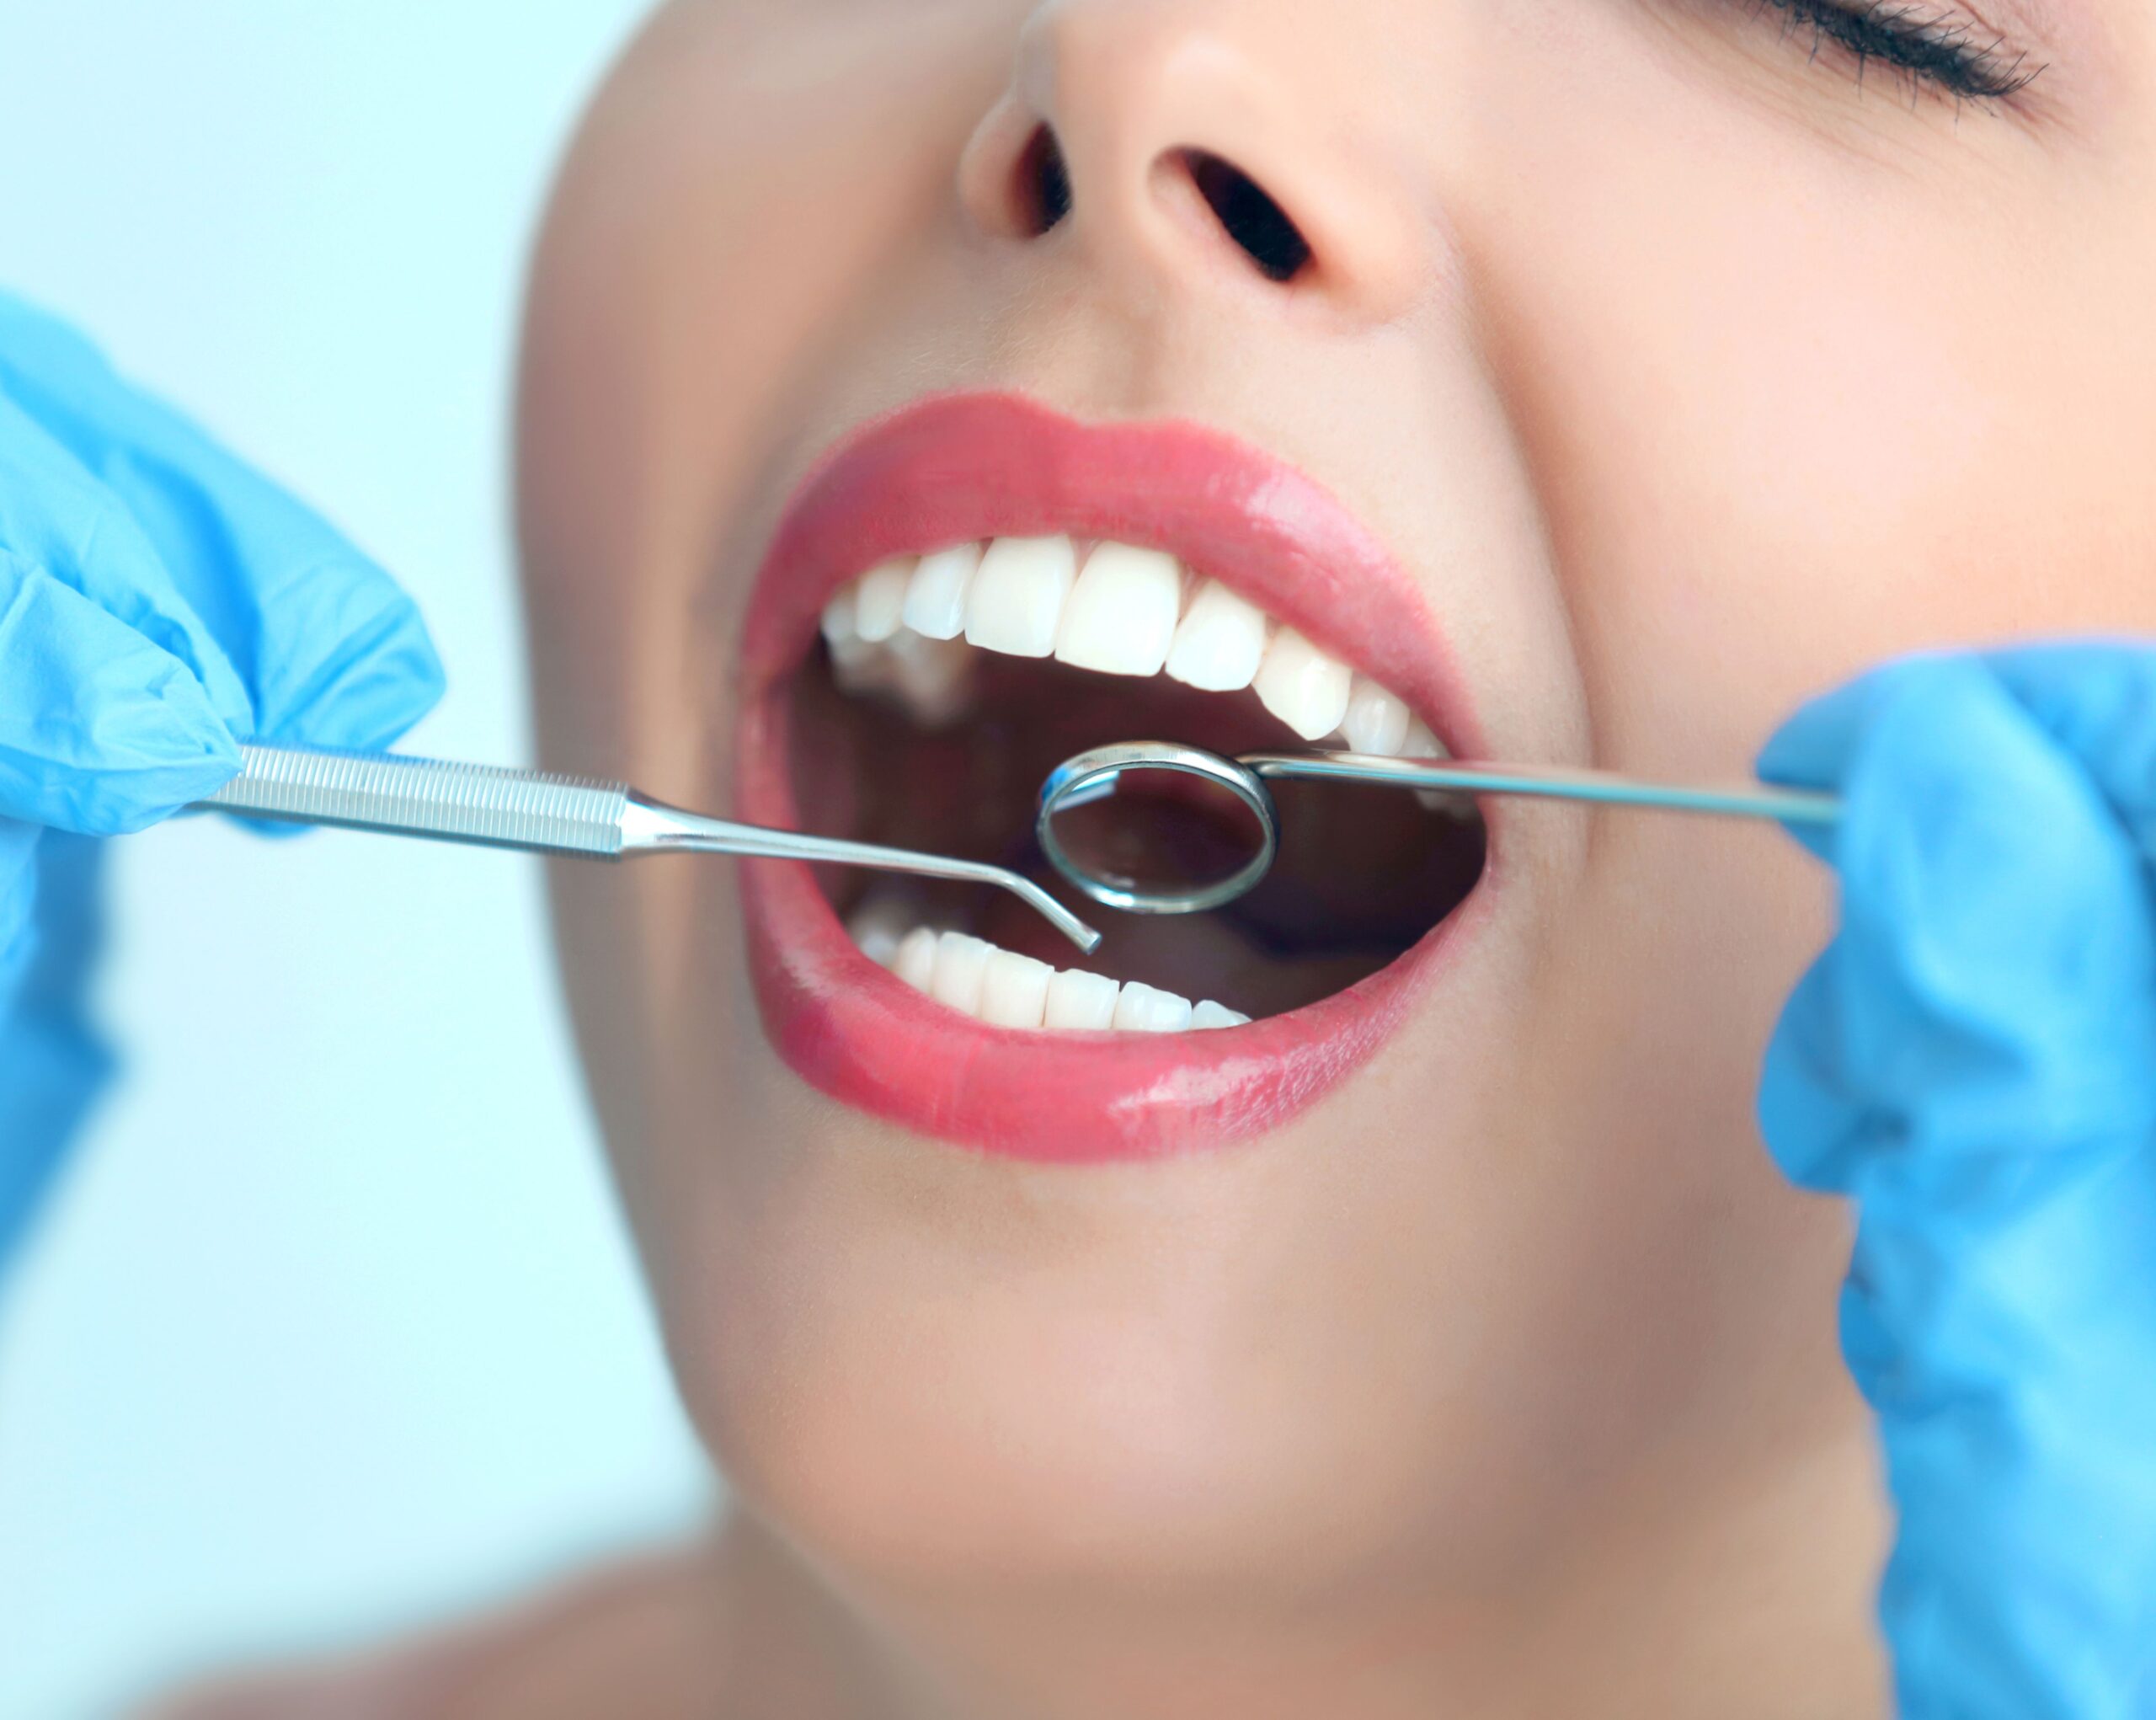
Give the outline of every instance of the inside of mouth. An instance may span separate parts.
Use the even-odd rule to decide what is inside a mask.
[[[1258,811],[1224,783],[1173,768],[1124,766],[1064,795],[1050,820],[1050,832],[1065,864],[1095,885],[1138,897],[1141,902],[1172,904],[1199,891],[1233,892],[1248,871],[1263,863],[1264,824]],[[1177,911],[1173,906],[1160,906],[1154,912]]]
[[[995,889],[835,868],[818,868],[819,884],[862,948],[889,964],[897,943],[917,927],[965,933],[1062,970],[1079,969],[1262,1019],[1336,994],[1400,959],[1468,898],[1485,867],[1485,829],[1471,803],[1390,788],[1288,782],[1272,784],[1278,816],[1278,853],[1265,879],[1240,900],[1207,913],[1166,916],[1129,913],[1086,901],[1049,866],[1033,835],[1035,802],[1044,776],[1070,756],[1114,740],[1175,739],[1230,756],[1253,750],[1307,746],[1249,692],[1203,692],[1164,676],[1111,675],[937,640],[938,654],[963,653],[963,675],[908,684],[902,638],[882,674],[862,670],[859,654],[819,643],[790,682],[792,778],[803,828],[824,834],[994,863],[1032,878],[1078,907],[1106,936],[1091,956],[1081,956],[1022,902]],[[1250,852],[1246,831],[1225,831],[1223,815],[1165,820],[1150,848],[1133,805],[1117,812],[1117,863],[1162,879],[1230,869]]]

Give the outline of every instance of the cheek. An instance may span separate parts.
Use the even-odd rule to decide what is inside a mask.
[[[2146,624],[2156,583],[2142,572],[2149,535],[2150,414],[2137,403],[2156,369],[2134,298],[2149,277],[2146,244],[2056,195],[2063,176],[2001,117],[1981,115],[1890,154],[1821,136],[1692,68],[1681,78],[1614,40],[1591,58],[1629,73],[1587,77],[1553,101],[1545,74],[1532,115],[1494,105],[1481,119],[1506,146],[1508,196],[1481,209],[1492,354],[1536,469],[1604,757],[1658,770],[1739,768],[1788,708],[1873,660],[1903,650],[2032,630]],[[1658,122],[1641,126],[1635,110],[1651,99]],[[2032,224],[2052,239],[2036,260]]]
[[[540,750],[549,769],[629,781],[659,798],[723,814],[729,804],[737,593],[714,570],[747,566],[767,521],[744,499],[780,490],[769,469],[794,455],[804,435],[788,402],[889,272],[885,259],[924,231],[963,132],[1010,44],[991,8],[886,8],[880,42],[848,8],[849,77],[835,77],[813,13],[687,3],[663,8],[598,98],[563,173],[533,264],[520,379],[517,505]],[[554,892],[565,976],[594,1089],[612,1140],[639,1144],[664,1134],[654,1112],[685,1104],[664,1088],[682,1071],[738,1064],[758,1041],[745,998],[731,878],[723,866],[648,863],[596,876],[563,868]],[[818,75],[770,75],[796,51]],[[639,1163],[629,1194],[660,1204]]]

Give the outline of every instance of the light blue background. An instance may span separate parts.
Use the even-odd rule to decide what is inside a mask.
[[[707,1487],[670,1393],[595,1145],[550,968],[536,869],[517,857],[332,835],[272,846],[200,820],[120,844],[107,1012],[128,1070],[0,1307],[0,1717],[26,1720],[90,1713],[191,1664],[399,1630],[693,1520]],[[643,0],[8,0],[0,9],[0,279],[85,324],[125,369],[170,395],[333,514],[419,596],[450,669],[451,697],[414,744],[438,755],[515,761],[528,756],[506,521],[506,425],[520,267],[548,174],[580,102]]]

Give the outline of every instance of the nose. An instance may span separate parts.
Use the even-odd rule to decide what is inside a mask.
[[[1235,278],[1263,291],[1321,299],[1353,321],[1381,321],[1401,312],[1425,289],[1444,253],[1429,208],[1366,115],[1369,93],[1324,38],[1337,0],[1052,0],[1027,22],[1012,86],[976,129],[960,164],[960,198],[977,228],[1005,241],[1038,242],[1056,238],[1082,248],[1091,266],[1122,275],[1136,292]]]

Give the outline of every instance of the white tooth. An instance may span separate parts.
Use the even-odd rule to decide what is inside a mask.
[[[1120,991],[1117,981],[1105,976],[1078,970],[1056,970],[1047,988],[1043,1024],[1050,1030],[1080,1031],[1104,1031],[1113,1027]]]
[[[1408,759],[1443,760],[1451,757],[1449,751],[1420,718],[1412,720],[1399,756]],[[1413,792],[1419,804],[1427,810],[1464,817],[1470,815],[1475,809],[1472,798],[1438,790],[1417,789]]]
[[[1321,652],[1297,631],[1283,626],[1273,638],[1255,681],[1256,692],[1265,707],[1305,740],[1315,740],[1337,729],[1348,710],[1352,672],[1345,665]]]
[[[921,556],[907,585],[901,616],[905,625],[927,638],[956,639],[964,628],[967,591],[982,557],[978,543],[966,543]]]
[[[1161,1033],[1181,1032],[1191,1025],[1193,1012],[1192,1004],[1182,997],[1135,981],[1125,982],[1119,993],[1112,1024],[1118,1030]]]
[[[858,638],[856,620],[857,592],[854,585],[847,585],[832,594],[822,612],[820,626],[823,635],[835,650]]]
[[[867,644],[855,635],[847,635],[831,644],[830,650],[835,683],[843,692],[857,697],[883,691],[890,686],[896,664],[888,646]]]
[[[1013,1028],[1037,1029],[1043,1027],[1047,996],[1055,971],[1047,963],[996,948],[989,957],[985,971],[979,1014],[989,1024]]]
[[[1193,1005],[1189,1025],[1193,1029],[1212,1029],[1248,1024],[1251,1018],[1208,999]]]
[[[1265,654],[1267,623],[1265,613],[1213,580],[1200,585],[1175,633],[1165,664],[1166,675],[1196,688],[1230,692],[1250,686]]]
[[[872,895],[862,903],[846,923],[851,939],[870,959],[888,968],[894,966],[912,917],[904,903],[889,895]]]
[[[1421,719],[1414,718],[1411,722],[1399,756],[1406,758],[1444,760],[1452,756],[1449,750]]]
[[[957,641],[928,638],[904,628],[889,642],[894,669],[892,681],[909,715],[918,726],[931,729],[942,728],[966,712],[972,703],[977,658],[969,648]]]
[[[931,991],[937,961],[938,933],[923,926],[912,931],[900,943],[893,967],[899,978],[915,989],[925,993]]]
[[[930,995],[945,1006],[968,1014],[978,1015],[987,961],[995,947],[982,940],[954,932],[944,932],[938,939]]]
[[[1065,600],[1075,575],[1075,549],[1067,535],[1041,537],[995,539],[987,548],[967,594],[965,638],[974,646],[1022,657],[1046,658],[1054,649]]]
[[[1343,729],[1348,750],[1382,756],[1397,756],[1408,734],[1411,718],[1405,702],[1375,682],[1359,674],[1355,675]]]
[[[1087,559],[1066,601],[1054,654],[1059,661],[1102,673],[1148,676],[1160,673],[1177,629],[1183,576],[1179,562],[1161,552],[1103,542]]]
[[[897,632],[914,564],[911,558],[898,558],[878,564],[861,577],[856,595],[855,628],[861,638],[872,643],[885,641]]]

